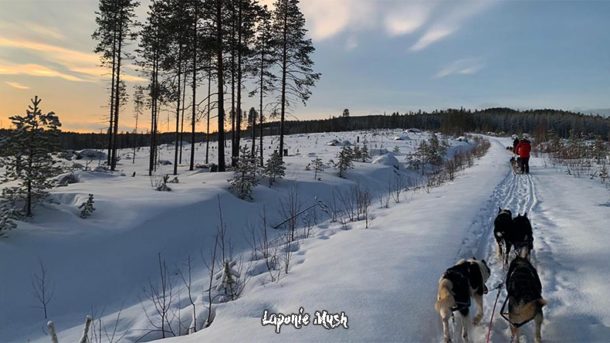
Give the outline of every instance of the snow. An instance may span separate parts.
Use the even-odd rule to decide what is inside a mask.
[[[377,157],[371,162],[374,164],[379,164],[387,166],[391,166],[396,168],[398,169],[400,165],[400,163],[393,153],[387,153],[385,154]]]
[[[440,341],[443,335],[440,320],[433,307],[439,275],[459,259],[474,256],[488,260],[493,272],[487,285],[490,289],[504,279],[504,271],[496,256],[491,227],[498,207],[509,207],[514,213],[527,211],[534,228],[534,251],[532,259],[542,279],[544,299],[548,300],[542,334],[544,341],[606,342],[610,337],[610,300],[605,293],[610,280],[607,220],[610,216],[609,191],[596,181],[572,177],[535,156],[530,161],[532,175],[514,175],[508,166],[510,138],[488,137],[492,144],[489,153],[451,181],[436,188],[423,187],[403,193],[400,203],[391,202],[387,209],[374,197],[368,230],[364,222],[332,223],[322,213],[310,236],[294,244],[290,272],[274,283],[258,261],[234,275],[249,279],[239,299],[214,305],[215,319],[211,326],[197,333],[166,340],[177,343],[212,341],[250,342],[299,341],[400,341],[417,342]],[[250,261],[249,227],[259,224],[263,207],[272,225],[285,219],[279,208],[295,188],[303,209],[319,200],[329,204],[334,192],[347,191],[357,183],[376,196],[383,195],[396,171],[416,183],[419,176],[405,168],[405,155],[413,151],[429,133],[418,133],[403,141],[392,140],[401,130],[378,130],[369,132],[328,133],[287,136],[287,148],[300,154],[286,157],[286,178],[270,188],[263,183],[255,188],[252,202],[240,200],[228,192],[230,173],[189,172],[184,164],[179,165],[179,183],[171,185],[172,192],[155,192],[151,185],[174,166],[161,166],[162,170],[153,178],[146,177],[147,149],[139,150],[135,165],[123,158],[118,173],[76,171],[80,182],[53,190],[52,202],[36,209],[36,216],[0,241],[0,342],[49,342],[42,329],[47,324],[31,293],[31,279],[43,261],[55,292],[48,311],[57,328],[60,341],[70,342],[79,340],[85,315],[102,316],[108,326],[122,308],[119,331],[128,330],[123,342],[136,342],[150,326],[142,310],[152,311],[151,303],[143,298],[142,288],[159,277],[157,256],[160,252],[174,275],[190,255],[194,262],[193,281],[199,311],[205,312],[203,291],[209,276],[200,256],[209,256],[217,226],[219,201],[236,260]],[[319,174],[320,182],[305,167],[315,155],[326,161],[334,159],[341,146],[328,146],[327,141],[353,141],[366,139],[370,151],[400,147],[401,157],[388,153],[376,159],[402,164],[399,172],[385,163],[359,163],[347,173],[347,179],[338,178],[336,169],[329,168]],[[300,307],[313,318],[316,310],[347,315],[349,328],[326,329],[311,323],[299,329],[284,324],[276,335],[274,325],[261,326],[262,313],[299,313]],[[484,321],[472,331],[475,343],[484,340],[496,294],[493,290],[485,298]],[[191,322],[183,284],[175,277],[176,301],[182,312],[183,330]],[[510,329],[498,313],[494,316],[492,342],[510,341]],[[77,206],[87,200],[89,192],[95,196],[95,212],[87,219],[80,218]],[[448,156],[470,148],[470,143],[451,140]],[[266,157],[277,142],[277,137],[265,137]],[[173,161],[171,146],[161,148],[162,158]],[[533,324],[527,324],[522,331],[530,342],[533,337]],[[198,144],[196,154],[201,157],[206,148]],[[277,238],[284,230],[270,232]]]

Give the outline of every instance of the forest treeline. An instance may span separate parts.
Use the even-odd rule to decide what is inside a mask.
[[[508,108],[491,108],[478,111],[456,109],[428,112],[413,112],[402,114],[396,112],[389,115],[378,115],[343,117],[336,117],[325,119],[289,121],[285,122],[285,133],[294,134],[392,128],[414,128],[438,131],[449,134],[460,135],[466,132],[474,132],[504,134],[515,134],[528,133],[538,141],[546,140],[548,132],[552,129],[559,137],[568,138],[571,132],[590,138],[597,137],[607,141],[610,134],[610,118],[599,116],[586,115],[562,110],[543,109],[519,111]],[[65,149],[104,148],[107,143],[107,134],[63,132],[59,135],[61,146]],[[136,146],[147,146],[150,142],[150,135],[125,132],[119,134],[117,141],[119,148],[128,148]],[[279,134],[279,122],[266,122],[263,131],[265,136]],[[158,135],[158,144],[167,144],[174,143],[176,139],[175,133],[167,132]],[[207,138],[204,133],[199,132],[194,135],[195,142],[205,142]],[[218,141],[217,132],[209,136],[209,141]],[[184,143],[191,143],[191,135],[184,137]],[[7,135],[8,130],[0,130],[0,136]],[[246,128],[241,132],[244,136],[251,128]],[[227,136],[232,136],[230,130]]]

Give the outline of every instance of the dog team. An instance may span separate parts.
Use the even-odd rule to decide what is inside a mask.
[[[531,224],[526,212],[513,217],[511,210],[498,208],[498,213],[494,221],[494,236],[497,243],[497,253],[504,266],[508,265],[511,248],[515,252],[515,256],[510,263],[506,277],[507,297],[500,311],[501,316],[509,322],[512,336],[514,342],[519,342],[519,328],[534,319],[535,324],[535,339],[537,343],[541,342],[541,327],[543,320],[542,307],[547,304],[541,295],[542,286],[537,272],[529,260],[530,254],[533,248],[533,237]],[[439,281],[437,299],[434,307],[441,317],[445,342],[452,342],[449,321],[455,311],[459,312],[458,322],[464,342],[469,342],[469,335],[472,325],[477,325],[483,317],[483,295],[487,293],[486,282],[490,276],[490,269],[485,260],[478,260],[474,258],[461,260],[444,272]],[[472,297],[475,301],[477,313],[471,321],[469,314]],[[505,304],[508,303],[508,313],[504,313]]]

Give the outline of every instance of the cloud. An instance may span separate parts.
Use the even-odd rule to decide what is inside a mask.
[[[414,45],[411,46],[410,51],[419,51],[424,49],[430,45],[452,34],[456,30],[451,28],[445,27],[439,27],[428,30]]]
[[[10,86],[16,89],[21,90],[25,90],[30,89],[30,87],[23,85],[19,83],[15,82],[6,81],[5,83]]]
[[[83,82],[91,81],[58,71],[54,69],[42,65],[36,64],[16,64],[0,60],[0,75],[25,75],[39,77],[55,77],[63,79],[68,81]]]
[[[467,20],[480,13],[492,5],[494,1],[488,0],[474,0],[470,1],[442,2],[443,8],[438,8],[439,12],[429,25],[428,29],[424,33],[409,49],[412,52],[420,51],[433,44],[446,38],[459,30]]]
[[[22,74],[45,77],[58,77],[70,81],[84,81],[93,82],[97,81],[101,78],[109,78],[107,69],[100,67],[98,56],[93,53],[87,53],[50,44],[37,42],[32,40],[4,38],[0,37],[0,47],[6,47],[15,49],[31,51],[37,53],[37,58],[55,64],[60,65],[76,75],[71,75],[65,72],[61,72],[42,63],[34,64],[11,64],[5,63],[4,68],[4,73],[9,75]],[[126,81],[131,81],[140,82],[145,80],[142,78],[122,73],[122,79]],[[3,67],[0,63],[0,74],[2,74]]]
[[[484,67],[484,63],[479,59],[471,58],[463,59],[457,60],[442,68],[435,74],[433,78],[437,79],[447,77],[453,75],[470,75],[475,74],[479,71]]]
[[[385,16],[384,23],[386,31],[392,36],[408,34],[413,33],[427,22],[432,11],[435,6],[435,2],[421,3],[414,2],[389,11]]]
[[[54,27],[46,26],[41,25],[34,22],[29,21],[27,22],[16,24],[25,30],[29,31],[37,37],[42,37],[49,38],[62,41],[66,38],[64,34],[58,29]]]

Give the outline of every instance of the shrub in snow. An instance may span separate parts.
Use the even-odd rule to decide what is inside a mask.
[[[0,238],[8,231],[16,228],[16,224],[13,220],[17,218],[17,212],[7,203],[0,203]]]
[[[364,144],[363,147],[360,152],[360,159],[362,162],[366,162],[370,157],[368,149],[366,144]]]
[[[169,175],[165,175],[159,180],[157,182],[155,186],[155,190],[160,191],[171,191],[172,189],[168,186],[167,185],[169,179]]]
[[[345,174],[348,169],[353,168],[353,150],[348,146],[344,146],[338,155],[338,160],[335,164],[335,166],[339,171],[339,177],[345,177]]]
[[[284,177],[285,175],[285,164],[277,151],[274,151],[268,160],[263,170],[263,175],[267,176],[269,180],[269,186],[272,186],[275,181]]]
[[[321,158],[317,158],[313,160],[308,165],[309,170],[313,170],[314,172],[314,179],[318,181],[318,174],[322,172],[326,167],[323,162]]]
[[[78,208],[81,209],[80,216],[80,217],[84,219],[89,217],[95,210],[94,203],[94,198],[93,194],[89,194],[88,200],[80,205],[79,206]]]
[[[240,273],[233,268],[236,266],[236,261],[224,261],[222,267],[222,269],[216,274],[215,279],[219,281],[216,287],[217,291],[221,292],[232,300],[236,299],[239,295],[239,281]]]
[[[160,160],[159,159],[158,164],[163,165],[172,165],[172,162],[168,160]]]
[[[227,180],[231,183],[230,189],[241,199],[252,199],[252,192],[254,188],[258,183],[257,175],[258,167],[257,169],[256,159],[252,157],[247,147],[243,146],[240,150],[240,154],[234,172],[233,178]]]
[[[178,184],[179,182],[179,180],[177,176],[175,176],[175,177],[168,181],[166,182],[169,183]]]

